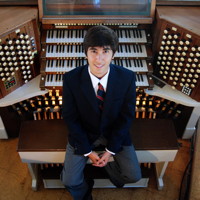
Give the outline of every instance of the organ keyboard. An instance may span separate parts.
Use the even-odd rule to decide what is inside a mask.
[[[54,29],[56,30],[47,30],[46,37],[46,43],[71,43],[72,41],[76,43],[82,43],[85,35],[87,31],[85,30],[77,29],[79,30],[58,30]],[[130,29],[123,30],[115,30],[116,33],[119,38],[119,42],[122,43],[147,43],[147,36],[145,30],[135,29]]]
[[[55,87],[62,87],[63,83],[63,73],[58,73],[56,74],[48,74],[46,75],[45,86],[46,88]],[[147,77],[143,74],[136,74],[136,86],[139,87],[147,87],[148,85],[148,81]]]
[[[85,53],[84,52],[83,47],[81,44],[77,44],[73,45],[69,44],[67,45],[47,45],[46,48],[46,58],[55,58],[60,57],[58,58],[77,57],[85,57]],[[149,55],[147,55],[147,51],[145,45],[137,45],[139,44],[134,45],[130,45],[120,44],[118,50],[115,55],[116,58],[121,57],[125,58],[126,57],[131,58],[135,58],[140,57],[145,58]]]

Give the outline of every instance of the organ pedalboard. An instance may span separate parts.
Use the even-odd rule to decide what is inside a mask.
[[[63,74],[79,66],[87,64],[82,44],[84,36],[88,30],[92,25],[85,25],[87,24],[81,26],[77,24],[73,25],[67,25],[64,30],[61,24],[60,26],[54,24],[50,26],[43,25],[42,37],[41,70],[41,82],[40,86],[42,90],[46,88],[50,89],[55,88],[62,90],[62,84]],[[114,29],[119,38],[119,47],[114,59],[113,64],[119,65],[136,72],[136,86],[142,88],[146,88],[153,89],[153,81],[150,75],[153,73],[151,59],[152,61],[151,41],[151,37],[148,29],[141,25],[142,28],[138,28],[134,25],[108,25],[113,29]]]
[[[35,38],[38,37],[36,33],[37,29],[36,20],[31,20],[23,25],[19,26],[12,30],[8,33],[0,35],[0,93],[0,98],[2,98],[19,87],[28,82],[32,79],[38,74],[38,70],[36,68],[37,63],[36,61],[38,49],[38,45]]]

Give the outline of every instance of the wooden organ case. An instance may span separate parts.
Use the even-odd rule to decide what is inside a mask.
[[[2,98],[31,80],[39,74],[39,67],[38,52],[40,51],[39,38],[39,31],[37,18],[38,16],[38,9],[30,7],[29,8],[17,7],[1,7],[0,14],[1,19],[0,28],[0,91],[0,98]],[[15,16],[15,18],[12,17]]]
[[[200,20],[199,7],[189,7],[185,10],[184,7],[157,7],[157,21],[155,29],[155,36],[158,42],[154,44],[154,50],[155,61],[154,65],[155,69],[154,71],[157,76],[163,81],[170,85],[174,88],[189,96],[197,101],[200,101],[200,31],[199,26]]]

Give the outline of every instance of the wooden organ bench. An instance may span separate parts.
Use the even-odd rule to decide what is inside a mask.
[[[37,191],[38,175],[38,169],[41,164],[44,165],[50,163],[56,167],[53,168],[61,169],[64,161],[67,141],[67,128],[63,120],[41,120],[37,121],[24,121],[21,126],[18,147],[18,152],[23,163],[27,163],[32,179],[32,189]],[[163,188],[164,184],[163,181],[163,177],[169,161],[173,161],[178,151],[178,145],[175,131],[172,120],[162,119],[135,119],[130,130],[133,143],[135,147],[139,162],[142,163],[155,163],[156,175],[159,190]],[[96,170],[100,169],[94,169],[94,177],[95,183],[94,188],[110,188],[115,186],[102,174],[102,178]],[[59,179],[59,173],[55,179],[56,169],[55,172],[49,173],[50,177],[43,179],[45,188],[62,188],[64,187]],[[149,177],[143,177],[141,180],[133,184],[126,184],[125,187],[147,187],[148,185]],[[88,168],[92,166],[88,164]]]

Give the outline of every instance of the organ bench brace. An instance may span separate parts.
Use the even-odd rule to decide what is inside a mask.
[[[67,128],[63,120],[41,120],[37,121],[24,121],[21,126],[18,147],[18,152],[23,163],[27,163],[32,179],[32,189],[37,191],[38,175],[38,168],[39,164],[50,163],[63,163],[64,161],[67,141]],[[178,146],[177,139],[172,120],[162,119],[135,119],[130,130],[132,141],[135,147],[137,156],[140,163],[155,163],[157,186],[160,191],[164,187],[163,177],[169,161],[173,161],[178,151]],[[94,173],[94,179],[95,181],[94,188],[109,188],[116,187],[106,178],[99,177],[98,173]],[[64,188],[58,176],[57,179],[47,180],[43,180],[46,187],[51,188]],[[144,176],[141,180],[133,184],[125,184],[125,187],[147,187],[149,178]]]

